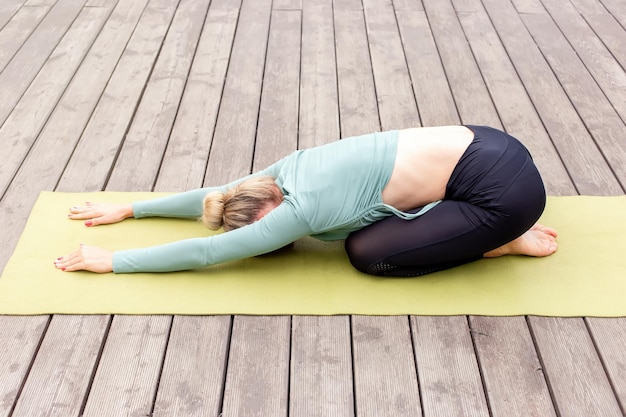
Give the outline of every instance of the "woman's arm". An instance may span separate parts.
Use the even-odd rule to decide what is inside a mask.
[[[134,272],[163,272],[195,269],[218,263],[255,256],[273,251],[311,233],[309,225],[298,218],[291,204],[284,203],[253,224],[232,231],[209,237],[189,239],[153,247],[120,251],[113,253],[100,248],[81,245],[79,249],[70,254],[55,261],[55,267],[68,272],[82,270],[97,272],[129,273]]]
[[[195,269],[219,263],[255,256],[273,251],[311,233],[309,225],[298,218],[290,204],[283,203],[260,220],[247,226],[234,230],[210,237],[189,239],[163,245],[140,249],[135,249],[115,252],[113,256],[113,272],[118,273],[147,272],[165,272]]]

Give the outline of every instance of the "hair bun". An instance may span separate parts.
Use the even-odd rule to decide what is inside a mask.
[[[204,205],[202,219],[203,224],[209,229],[214,230],[220,229],[223,225],[224,206],[225,200],[225,194],[218,191],[214,191],[207,194],[204,199]]]

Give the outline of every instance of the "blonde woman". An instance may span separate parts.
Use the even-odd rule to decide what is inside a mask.
[[[119,222],[130,217],[164,217],[201,218],[209,229],[223,228],[225,232],[211,237],[190,239],[148,248],[111,252],[101,248],[81,245],[78,250],[55,261],[56,267],[65,271],[86,270],[96,272],[161,272],[194,269],[274,251],[304,236],[328,240],[345,239],[345,249],[353,266],[365,273],[390,276],[417,276],[453,267],[485,257],[509,255],[547,256],[557,251],[556,233],[553,229],[535,224],[545,206],[545,190],[539,174],[526,148],[516,139],[501,131],[486,126],[447,126],[409,129],[352,137],[323,146],[295,152],[262,171],[220,187],[209,187],[162,198],[122,205],[92,204],[72,208],[69,218],[84,221],[88,227]]]

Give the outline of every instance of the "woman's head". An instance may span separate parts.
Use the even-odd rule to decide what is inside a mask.
[[[217,192],[211,192],[205,196],[202,220],[206,227],[213,230],[223,227],[226,232],[252,223],[257,220],[269,210],[279,205],[283,199],[283,194],[276,184],[273,178],[265,176],[251,178],[242,182],[225,193]]]

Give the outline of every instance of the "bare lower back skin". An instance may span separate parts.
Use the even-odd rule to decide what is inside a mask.
[[[444,198],[446,186],[456,165],[474,137],[473,132],[464,126],[445,126],[441,127],[412,128],[399,131],[398,149],[393,172],[390,179],[382,193],[383,202],[400,210],[406,211]]]

